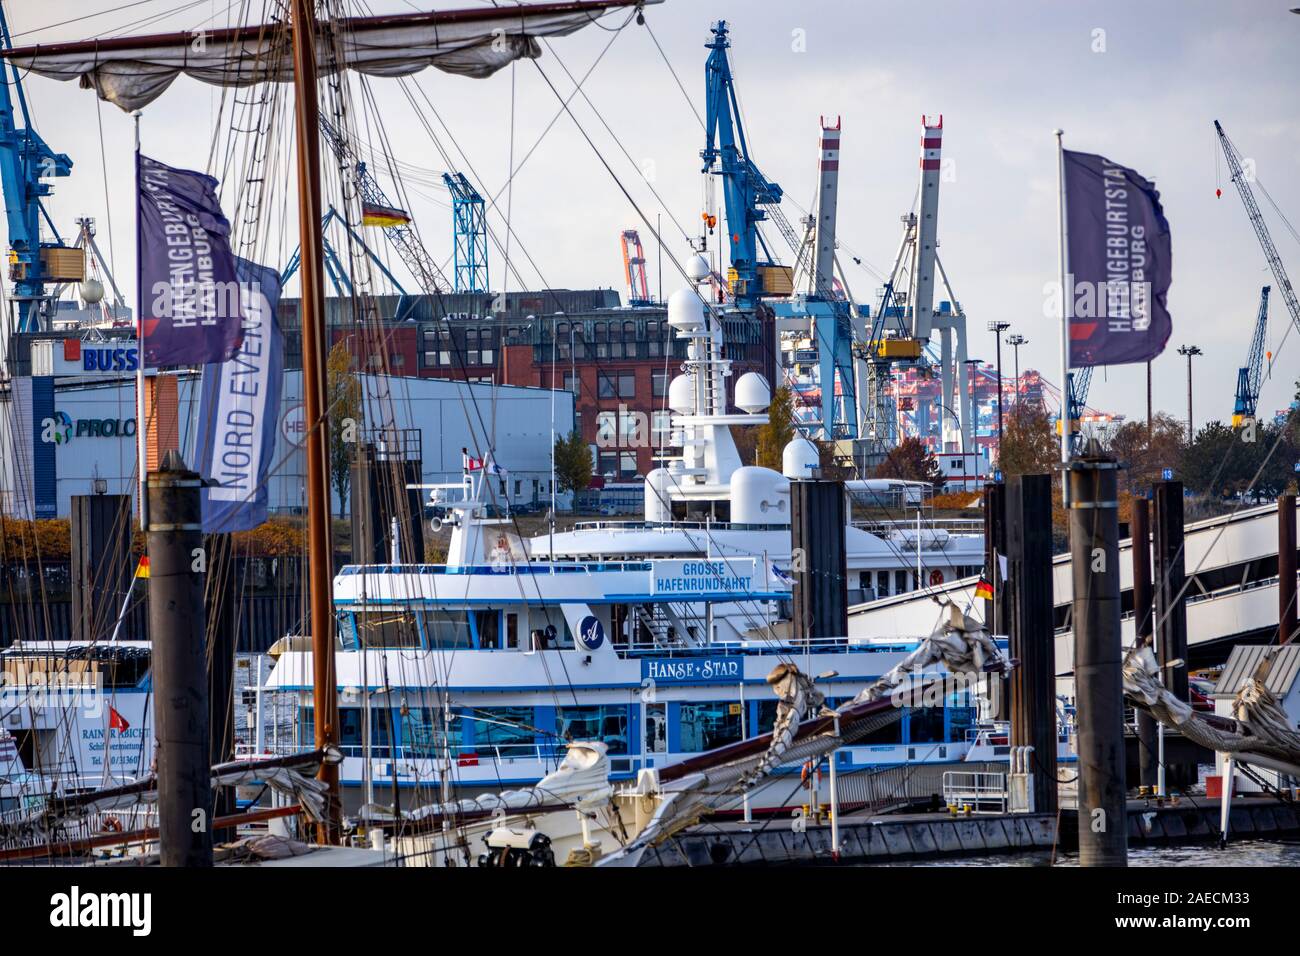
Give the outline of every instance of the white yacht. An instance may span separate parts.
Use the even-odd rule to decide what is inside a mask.
[[[581,561],[643,558],[762,559],[788,569],[791,555],[790,479],[811,477],[820,464],[816,445],[798,436],[784,449],[782,471],[742,464],[731,427],[766,424],[771,388],[761,375],[747,372],[734,383],[736,413],[726,407],[731,364],[722,354],[722,328],[699,290],[684,286],[668,298],[668,325],[688,342],[687,359],[669,385],[667,403],[672,414],[670,446],[683,449],[680,455],[665,456],[644,482],[644,518],[638,521],[596,521],[578,524],[573,530],[535,537],[526,544],[529,557]],[[928,521],[929,484],[891,479],[846,480],[850,520],[845,536],[850,605],[938,586],[979,573],[985,557],[981,520]],[[686,263],[687,274],[702,286],[709,278],[708,263],[698,254]],[[853,522],[853,505],[890,516]]]

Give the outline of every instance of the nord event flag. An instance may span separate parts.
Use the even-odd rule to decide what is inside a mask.
[[[236,261],[241,282],[242,344],[228,361],[203,366],[197,438],[199,472],[208,482],[202,490],[202,522],[204,533],[250,530],[267,519],[268,501],[267,483],[276,441],[283,373],[283,347],[276,311],[282,288],[277,271],[241,258]]]
[[[173,168],[137,153],[140,350],[143,364],[150,367],[225,362],[240,346],[241,320],[235,260],[229,245],[230,224],[222,213],[216,191],[217,179],[198,172]]]
[[[1171,282],[1171,233],[1154,184],[1133,170],[1097,155],[1065,150],[1063,154],[1069,270],[1073,288],[1070,322],[1070,366],[1077,367],[1145,362],[1161,354],[1171,333],[1171,320],[1167,308],[1167,291]]]

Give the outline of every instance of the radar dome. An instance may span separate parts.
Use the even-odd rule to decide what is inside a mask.
[[[95,279],[91,278],[80,283],[79,290],[79,294],[82,301],[88,304],[96,304],[102,301],[104,297],[104,288],[101,282]]]
[[[711,272],[708,262],[703,255],[695,254],[686,261],[685,266],[685,271],[692,281],[701,282],[708,278]]]
[[[813,470],[820,467],[820,457],[817,447],[810,441],[804,438],[795,438],[785,446],[782,456],[782,473],[788,478],[812,478]]]
[[[667,468],[660,467],[654,469],[647,474],[644,486],[644,514],[646,522],[657,523],[666,523],[672,520],[671,500],[668,490],[676,481]]]
[[[679,374],[672,379],[669,385],[668,396],[668,406],[674,412],[684,415],[694,413],[694,394],[691,381],[687,374]]]
[[[771,469],[755,466],[745,466],[735,470],[730,478],[731,498],[731,521],[735,523],[768,525],[789,523],[789,480]]]
[[[705,306],[700,296],[694,289],[682,288],[672,293],[667,304],[667,321],[672,328],[684,331],[696,331],[705,324]]]
[[[747,413],[756,414],[767,408],[770,402],[770,390],[766,380],[761,374],[754,372],[748,372],[741,376],[737,381],[735,388],[735,405]]]

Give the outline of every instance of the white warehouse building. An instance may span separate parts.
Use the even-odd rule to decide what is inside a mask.
[[[66,377],[17,377],[0,397],[0,509],[10,517],[67,517],[72,496],[94,493],[97,479],[104,493],[136,493],[136,391],[133,377],[86,376]],[[424,483],[457,482],[462,474],[462,448],[477,459],[489,453],[504,472],[502,493],[513,504],[550,501],[553,436],[567,435],[574,427],[574,396],[572,391],[447,380],[358,374],[364,409],[360,435],[375,427],[418,430]],[[299,513],[305,509],[305,465],[301,371],[285,372],[268,492],[271,513]],[[177,375],[176,433],[182,455],[191,468],[198,461],[195,444],[200,376],[193,372]],[[34,453],[43,440],[55,450]],[[341,510],[337,495],[332,491],[335,514]]]

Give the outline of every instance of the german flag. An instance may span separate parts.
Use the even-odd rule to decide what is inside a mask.
[[[363,203],[362,210],[362,226],[388,227],[404,225],[410,223],[411,217],[406,211],[396,208],[373,203]]]
[[[993,585],[982,577],[976,585],[974,595],[976,599],[992,600],[994,597],[994,590]]]
[[[141,557],[134,575],[135,578],[141,578],[148,579],[150,575],[149,557],[146,555]]]

